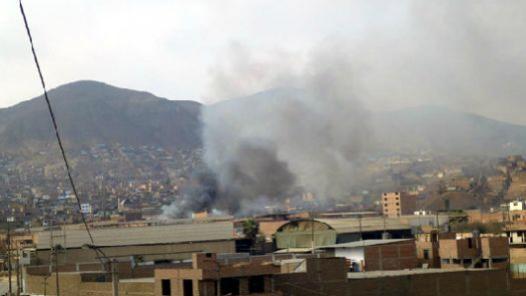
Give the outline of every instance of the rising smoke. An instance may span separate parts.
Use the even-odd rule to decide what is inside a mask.
[[[208,107],[203,111],[202,120],[204,125],[203,138],[205,153],[204,158],[208,168],[215,179],[198,180],[198,186],[186,192],[183,199],[174,205],[176,216],[188,211],[218,208],[236,214],[263,211],[265,206],[286,199],[297,200],[301,194],[309,192],[321,198],[338,198],[348,196],[353,183],[356,166],[371,136],[368,113],[353,93],[353,70],[349,56],[343,51],[314,51],[301,70],[294,69],[291,64],[289,71],[282,62],[276,72],[270,71],[277,63],[273,61],[254,61],[247,49],[234,45],[229,63],[216,70],[214,84],[224,96],[231,89],[236,96],[244,79],[253,87],[260,87],[263,91],[247,97],[232,99]],[[236,54],[241,49],[244,54]],[[232,81],[233,85],[228,85],[227,81]]]
[[[509,1],[505,4],[494,1],[414,1],[408,0],[387,6],[389,15],[385,18],[369,16],[375,23],[368,24],[351,36],[337,36],[342,43],[324,42],[313,53],[306,55],[278,51],[273,58],[259,56],[238,44],[233,44],[225,62],[212,69],[213,76],[211,97],[224,98],[248,97],[226,101],[207,107],[203,113],[205,156],[205,162],[217,181],[217,191],[209,206],[227,209],[233,212],[244,211],[246,207],[256,208],[259,201],[269,202],[295,196],[303,192],[311,192],[322,198],[344,197],[351,190],[360,160],[368,150],[373,134],[368,110],[391,110],[426,104],[440,105],[522,123],[521,108],[501,108],[506,105],[523,106],[526,43],[522,42],[526,19],[523,1]],[[353,5],[373,7],[359,11],[379,13],[389,1],[355,1]]]
[[[255,205],[253,201],[272,201],[295,197],[304,192],[310,192],[321,198],[347,196],[350,192],[357,163],[371,134],[368,124],[368,114],[353,93],[353,70],[349,56],[344,51],[331,50],[327,51],[320,50],[312,53],[303,69],[296,75],[297,70],[279,71],[273,76],[268,69],[277,63],[254,62],[248,53],[241,60],[237,54],[226,70],[217,71],[215,82],[223,91],[229,88],[224,81],[232,81],[237,84],[245,79],[262,83],[263,92],[245,98],[229,100],[208,108],[203,112],[205,161],[210,169],[216,174],[220,187],[217,203],[225,205],[232,212],[261,209],[265,204]],[[284,70],[283,62],[278,69]],[[237,72],[231,69],[244,69]],[[232,90],[239,90],[236,85]]]

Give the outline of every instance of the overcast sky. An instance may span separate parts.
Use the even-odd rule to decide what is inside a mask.
[[[311,52],[321,48],[326,52],[331,46],[344,48],[350,55],[351,62],[355,67],[356,95],[371,109],[388,110],[424,104],[436,104],[518,123],[526,123],[522,110],[526,107],[526,40],[526,1],[463,1],[459,0],[421,1],[342,1],[310,0],[284,1],[118,0],[25,0],[24,2],[45,76],[50,87],[81,79],[97,80],[123,87],[149,91],[159,96],[175,99],[192,99],[207,103],[231,96],[247,94],[272,85],[251,83],[232,93],[217,91],[218,72],[222,83],[228,83],[229,78],[241,80],[247,68],[262,75],[261,81],[269,81],[273,71],[292,71],[308,61]],[[39,94],[40,90],[16,0],[0,0],[0,106],[9,106]],[[242,55],[247,66],[240,66],[238,55]]]

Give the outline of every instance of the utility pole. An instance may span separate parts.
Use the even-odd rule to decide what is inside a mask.
[[[114,259],[113,259],[109,262],[111,269],[112,282],[113,294],[111,295],[116,296],[120,295],[119,294],[119,280],[117,270],[118,265],[117,267],[118,262]]]
[[[311,218],[311,254],[314,254],[315,252],[315,238],[314,233],[315,235],[314,228],[314,219],[312,211],[310,214]]]
[[[21,287],[20,270],[20,260],[19,249],[17,245],[16,256],[16,274],[17,292],[17,296],[20,296],[21,292]]]
[[[359,229],[359,237],[360,235],[359,240],[361,241],[363,240],[363,236],[362,223],[362,215],[360,214],[358,215]]]
[[[54,259],[55,263],[56,287],[56,295],[59,296],[60,296],[59,277],[58,258],[58,252],[59,246],[58,244],[54,246],[53,247]]]
[[[8,217],[7,220],[7,244],[8,248],[7,250],[8,268],[9,288],[9,296],[12,296],[12,273],[11,254],[11,238],[10,227],[10,223],[14,221],[14,217]]]
[[[43,290],[44,294],[42,295],[47,296],[47,281],[49,277],[49,275],[45,275],[47,276],[44,276],[44,292]]]
[[[105,269],[110,269],[108,270],[111,274],[112,280],[112,295],[114,296],[118,296],[119,294],[119,286],[118,265],[118,261],[115,259],[110,258],[98,247],[94,245],[86,244],[85,244],[81,247],[84,249],[90,249],[94,250],[97,254],[97,256],[101,261],[102,267]],[[107,265],[105,268],[103,261],[104,259]]]

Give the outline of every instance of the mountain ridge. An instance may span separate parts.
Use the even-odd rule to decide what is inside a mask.
[[[302,90],[284,88],[267,90],[248,96],[226,100],[208,106],[192,100],[172,100],[156,96],[149,92],[116,87],[106,83],[90,80],[81,80],[62,85],[49,91],[50,98],[56,114],[59,126],[65,142],[71,148],[103,143],[119,143],[129,145],[154,145],[169,149],[197,149],[202,147],[202,128],[201,115],[203,111],[212,112],[217,108],[239,104],[248,104],[255,108],[268,108],[267,100],[282,100],[288,98],[287,104],[301,98]],[[417,153],[423,151],[430,151],[438,153],[500,155],[526,153],[526,126],[500,121],[473,113],[457,111],[438,106],[425,105],[384,112],[371,112],[369,123],[373,129],[374,146],[370,149],[376,153]],[[54,143],[54,136],[46,107],[41,95],[10,107],[0,109],[0,149],[6,150],[21,149],[37,149]]]
[[[201,104],[191,100],[174,101],[158,97],[148,92],[119,88],[101,82],[82,80],[60,86],[49,91],[49,96],[56,115],[58,124],[65,142],[74,147],[96,143],[109,142],[118,142],[122,144],[141,145],[150,143],[168,147],[173,146],[179,148],[192,149],[200,146],[200,132],[201,126],[199,120],[201,109]],[[49,115],[42,95],[9,107],[0,109],[0,148],[11,149],[18,147],[30,148],[28,142],[45,144],[54,140]]]

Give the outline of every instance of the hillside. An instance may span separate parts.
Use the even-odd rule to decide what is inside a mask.
[[[155,145],[171,149],[192,149],[200,146],[200,132],[201,128],[199,118],[201,107],[199,103],[191,101],[173,101],[157,97],[149,93],[114,87],[103,83],[92,81],[79,81],[60,86],[48,92],[52,102],[64,140],[70,147],[106,143],[118,143],[130,145]],[[42,97],[37,97],[8,108],[0,109],[0,149],[38,148],[54,142],[54,138],[46,105]]]
[[[251,116],[258,113],[258,118],[272,122],[273,104],[288,104],[292,106],[303,96],[301,89],[273,89],[245,97],[228,100],[205,107],[195,101],[175,101],[157,97],[150,93],[120,88],[94,81],[79,81],[63,85],[49,91],[64,139],[69,148],[104,143],[119,143],[129,145],[153,145],[171,149],[192,149],[201,147],[201,127],[200,115],[203,107],[209,114],[225,108],[236,112],[249,106],[254,111],[244,116]],[[526,153],[526,127],[494,120],[473,114],[460,112],[436,106],[425,106],[390,112],[370,113],[369,122],[363,122],[370,126],[373,145],[368,150],[377,153],[410,153],[424,151],[462,155],[502,155]],[[24,148],[34,150],[47,145],[55,145],[48,113],[42,97],[37,97],[8,108],[0,109],[0,150],[17,150]]]
[[[526,152],[526,127],[495,120],[469,113],[460,112],[437,106],[422,106],[391,112],[377,113],[373,115],[373,122],[375,134],[378,144],[384,147],[383,151],[396,152],[406,152],[422,150],[448,154],[465,155],[483,155],[500,156],[512,154],[522,154]]]
[[[424,151],[442,154],[500,156],[526,153],[526,126],[517,125],[488,118],[470,113],[456,111],[443,107],[429,105],[388,112],[376,112],[370,113],[369,122],[363,122],[364,126],[369,126],[372,145],[368,148],[370,152],[383,154],[400,153],[418,153]],[[249,96],[220,102],[212,106],[212,109],[228,109],[232,110],[245,109],[249,106],[253,109],[259,109],[261,114],[272,114],[271,106],[279,100],[285,104],[294,104],[295,99],[303,97],[302,90],[292,89],[273,89]]]

